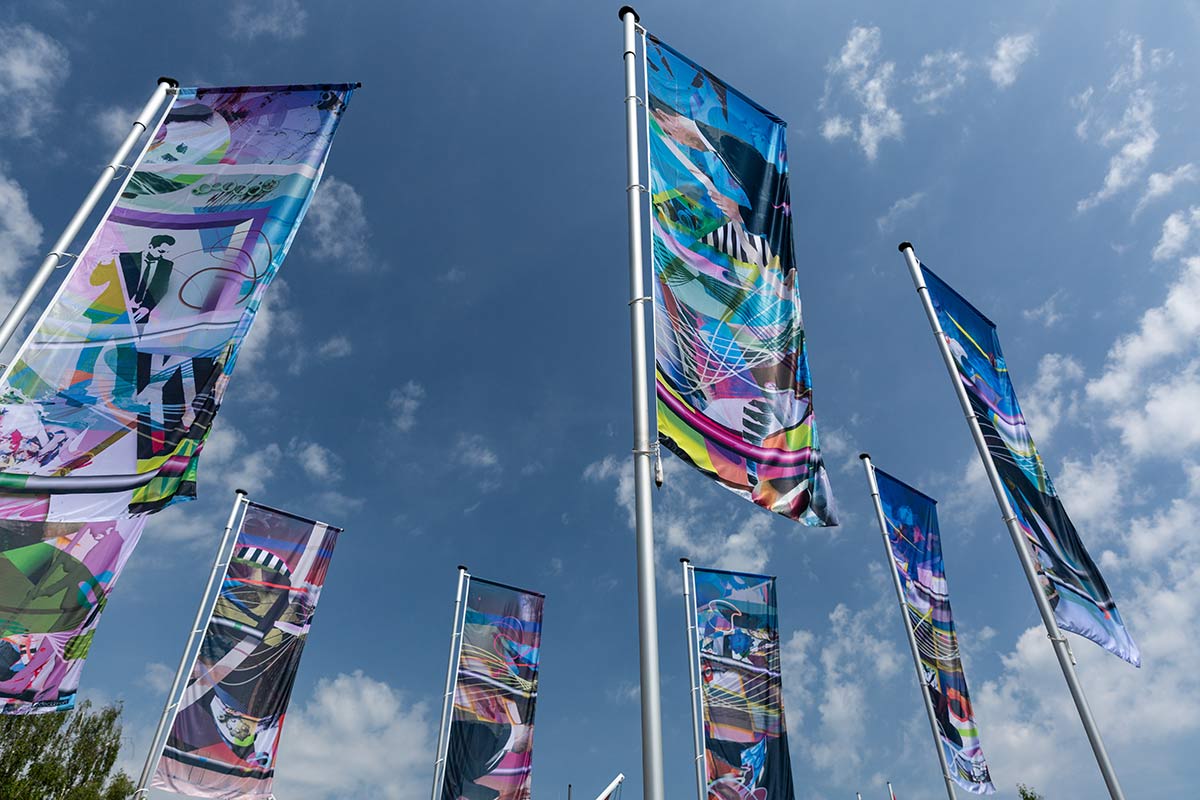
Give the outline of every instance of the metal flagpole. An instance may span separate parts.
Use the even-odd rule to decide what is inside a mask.
[[[66,251],[73,241],[109,185],[116,177],[122,167],[123,162],[148,126],[167,95],[178,88],[178,81],[168,77],[159,77],[157,86],[108,165],[104,168],[91,189],[51,249],[47,254],[30,282],[0,325],[0,351],[4,350],[38,294],[48,281],[53,272],[60,264],[60,259],[73,255]]]
[[[619,773],[617,777],[597,796],[596,800],[608,800],[611,794],[625,779],[624,773]]]
[[[957,366],[937,317],[911,243],[903,241],[898,248],[903,254],[931,327],[980,456],[991,487],[996,498],[1055,653],[1112,800],[1124,800],[1124,795],[1102,740],[1074,667],[1067,642],[1059,628],[1048,600],[1041,588],[1032,556],[984,437],[958,373]]]
[[[193,650],[196,637],[206,631],[208,623],[206,616],[211,616],[212,608],[205,612],[210,604],[213,588],[219,574],[228,568],[229,541],[239,514],[248,502],[247,493],[241,489],[236,489],[235,498],[210,575],[177,669],[168,697],[158,724],[141,774],[133,798],[149,795],[148,785],[158,765],[165,743],[163,739],[169,719],[173,719],[178,709],[180,687],[195,657]]]
[[[642,252],[641,193],[645,190],[640,181],[640,163],[637,104],[642,102],[637,93],[636,45],[638,16],[631,6],[623,6],[618,13],[623,25],[627,159],[627,200],[629,223],[629,257],[634,439],[635,505],[639,631],[643,786],[643,800],[664,800],[658,634],[651,499],[652,451],[649,432],[645,315],[643,304],[651,299],[644,291]]]
[[[896,800],[890,781],[886,783],[889,793],[889,800]]]
[[[700,710],[703,699],[697,678],[698,634],[696,630],[694,605],[691,599],[694,593],[694,577],[689,558],[680,558],[683,569],[684,586],[683,590],[685,610],[687,617],[687,644],[689,667],[690,699],[693,727],[694,761],[698,796],[699,800],[706,800],[707,774],[701,726]]]
[[[874,468],[868,453],[861,453],[860,457],[864,465],[872,499],[887,558],[887,570],[891,576],[904,624],[906,634],[914,662],[925,710],[927,714],[949,800],[957,800],[937,723],[932,699],[921,662],[919,648],[912,626],[908,607],[895,565],[889,538],[887,522],[882,507]]]
[[[443,700],[435,764],[435,777],[431,796],[431,800],[440,800],[444,782],[454,693],[457,680],[462,641],[463,616],[464,598],[469,586],[470,575],[466,566],[458,565],[458,582],[454,610],[454,620],[446,682]]]

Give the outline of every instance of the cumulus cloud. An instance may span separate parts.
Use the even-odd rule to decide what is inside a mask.
[[[25,24],[0,24],[0,104],[5,112],[0,117],[0,133],[23,138],[32,137],[54,111],[55,89],[64,84],[70,71],[70,62],[66,48],[55,39]]]
[[[961,51],[941,51],[924,55],[919,68],[910,78],[909,82],[915,89],[914,102],[927,107],[930,112],[938,112],[941,103],[966,83],[970,62]]]
[[[228,17],[231,23],[230,33],[235,39],[250,40],[263,37],[287,40],[297,39],[305,33],[307,22],[307,12],[298,0],[235,0]]]
[[[391,391],[388,401],[389,410],[393,413],[393,424],[399,431],[406,432],[414,427],[416,420],[416,414],[426,394],[424,387],[419,383],[410,380],[401,387]]]
[[[1025,34],[1003,36],[996,43],[993,57],[987,61],[990,78],[1000,88],[1007,88],[1015,83],[1021,68],[1036,52],[1036,36],[1030,32]]]
[[[876,219],[877,227],[881,234],[891,230],[898,219],[917,208],[923,201],[926,196],[924,192],[917,192],[895,201],[884,214]]]
[[[351,184],[327,175],[322,180],[310,206],[303,228],[313,241],[312,253],[315,258],[337,261],[337,268],[353,271],[368,271],[373,265],[368,244],[370,233],[365,214],[363,198]]]
[[[220,476],[222,483],[229,489],[242,488],[251,494],[262,493],[283,457],[282,449],[275,443],[251,447],[245,435],[226,420],[219,420],[214,426],[204,446],[204,463],[207,470]]]
[[[320,679],[312,696],[300,707],[289,713],[287,727],[280,741],[278,783],[279,795],[324,800],[342,800],[365,797],[406,800],[428,792],[426,765],[432,763],[436,726],[425,703],[413,702],[387,683],[373,679],[361,671]]]
[[[320,481],[336,481],[341,479],[341,458],[328,449],[315,442],[307,442],[296,439],[292,439],[289,445],[290,454],[300,465],[303,470],[310,478]]]
[[[1178,187],[1186,183],[1196,182],[1200,177],[1200,172],[1194,163],[1188,163],[1180,166],[1168,173],[1152,173],[1148,178],[1145,192],[1138,202],[1134,212],[1134,218],[1149,204],[1155,200],[1170,195]]]
[[[1022,315],[1026,320],[1039,322],[1049,329],[1062,320],[1062,314],[1057,307],[1061,292],[1055,292],[1043,303],[1035,308],[1023,310]]]
[[[1200,207],[1194,206],[1187,210],[1175,212],[1168,216],[1163,225],[1160,239],[1153,251],[1152,256],[1155,261],[1162,261],[1172,259],[1182,254],[1190,239],[1193,231],[1200,229]]]
[[[1110,159],[1108,169],[1101,189],[1077,203],[1077,210],[1081,212],[1091,209],[1130,186],[1139,178],[1155,149],[1159,135],[1153,123],[1154,103],[1146,90],[1138,90],[1131,97],[1120,124],[1106,131],[1100,140],[1102,145],[1109,147],[1119,144],[1119,149]]]
[[[343,358],[352,354],[353,350],[353,346],[351,340],[347,337],[343,335],[337,335],[322,343],[317,350],[318,357],[325,359],[334,359]]]
[[[487,443],[483,435],[460,433],[456,439],[456,457],[459,463],[474,468],[495,468],[499,466],[499,456]]]
[[[1062,419],[1074,406],[1076,392],[1083,385],[1084,371],[1082,365],[1070,356],[1052,353],[1043,356],[1040,360],[1036,379],[1032,387],[1020,391],[1022,410],[1032,435],[1040,445],[1049,442]]]
[[[880,144],[886,139],[902,137],[903,121],[899,112],[889,104],[888,95],[893,83],[895,64],[889,61],[880,62],[881,34],[879,27],[854,27],[838,57],[828,62],[825,94],[820,105],[821,110],[829,115],[823,120],[821,130],[823,137],[830,141],[846,136],[854,138],[870,161],[877,159]],[[860,108],[857,123],[831,110],[835,104],[835,86],[839,95],[843,95]]]
[[[16,300],[17,290],[22,284],[20,278],[24,269],[33,267],[42,238],[42,227],[32,214],[25,191],[17,181],[4,174],[2,165],[0,165],[0,307],[7,311]]]

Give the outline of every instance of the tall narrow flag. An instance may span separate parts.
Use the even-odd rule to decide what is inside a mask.
[[[899,577],[907,609],[908,621],[918,645],[923,679],[929,691],[950,776],[962,787],[975,794],[993,794],[995,790],[982,749],[962,665],[946,580],[935,501],[882,471],[874,468],[894,566]]]
[[[539,670],[541,631],[544,595],[471,577],[469,581],[445,769],[441,800],[468,798],[527,797],[531,786],[533,732]]]
[[[279,739],[298,668],[340,529],[248,502],[221,588],[151,785],[177,793],[204,798],[271,798]]]
[[[1057,495],[1021,411],[1001,349],[995,325],[924,265],[920,266],[937,316],[955,361],[960,381],[965,389],[1012,508],[1033,550],[1040,581],[1060,627],[1089,639],[1135,666],[1140,666],[1140,652],[1126,628],[1105,581],[1083,543]]]
[[[695,608],[703,713],[703,733],[707,794],[709,799],[748,798],[755,800],[792,800],[794,793],[783,705],[775,579],[766,576],[694,568]]]
[[[655,38],[647,44],[648,103],[655,308],[656,386],[659,442],[722,485],[768,509],[810,526],[838,524],[816,430],[793,244],[785,122]]]
[[[336,129],[352,93],[350,85],[183,89],[173,98],[121,190],[30,335],[0,379],[0,693],[0,713],[35,713],[72,708],[82,666],[101,611],[144,525],[144,515],[194,495],[199,456],[221,402],[246,333],[290,245],[319,180]]]

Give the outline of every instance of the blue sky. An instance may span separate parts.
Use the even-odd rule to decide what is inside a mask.
[[[281,740],[280,798],[412,798],[428,793],[456,567],[547,593],[534,797],[594,796],[618,770],[630,776],[625,797],[640,797],[633,537],[629,522],[630,433],[621,41],[615,3],[345,3],[271,0],[214,4],[127,2],[0,4],[0,301],[11,302],[161,74],[210,85],[361,80],[313,208],[253,330],[201,466],[200,500],[154,517],[107,610],[83,677],[85,697],[125,701],[129,767],[139,766],[236,485],[263,501],[345,526]],[[682,3],[640,2],[646,27],[788,121],[795,225],[817,417],[844,525],[810,531],[758,510],[669,460],[656,511],[668,797],[692,792],[683,615],[676,560],[778,574],[787,706],[798,798],[883,797],[889,779],[903,800],[944,797],[857,455],[868,449],[879,466],[939,498],[947,572],[984,748],[1002,798],[1029,782],[1051,798],[1101,797],[1102,785],[895,244],[909,238],[921,257],[997,323],[1015,384],[1061,496],[1105,574],[1145,659],[1140,672],[1074,637],[1080,672],[1128,797],[1185,797],[1200,716],[1200,423],[1200,167],[1195,54],[1200,4],[936,4]]]

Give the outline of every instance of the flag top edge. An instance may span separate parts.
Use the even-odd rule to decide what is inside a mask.
[[[696,571],[739,576],[768,579],[773,581],[777,580],[777,576],[742,571],[728,570],[713,568],[692,566],[691,568],[694,572]]]
[[[789,123],[763,106],[738,88],[718,76],[710,70],[703,67],[693,60],[662,40],[654,34],[647,31],[647,35],[652,41],[668,50],[674,55],[698,70],[715,78],[729,91],[733,93],[776,123],[786,128]]]
[[[318,525],[323,525],[331,530],[335,530],[340,533],[344,531],[344,528],[337,526],[293,512],[282,509],[259,502],[247,498],[246,502],[248,507],[253,507],[276,514],[289,517],[299,521],[311,523]]]
[[[539,597],[545,599],[545,594],[535,591],[500,582],[477,577],[478,576],[470,575],[470,581],[473,583],[482,583],[501,588]]]
[[[342,82],[339,83],[283,84],[274,85],[270,84],[235,86],[195,86],[185,87],[178,90],[180,95],[199,96],[204,94],[218,92],[223,93],[257,91],[282,91],[286,90],[295,91],[333,90],[352,91],[362,87],[362,82]]]
[[[877,467],[872,463],[872,467],[877,474],[882,474],[890,480],[917,494],[936,505],[939,501],[922,491],[914,487],[910,484],[896,477],[890,473]]]
[[[930,274],[950,292],[973,311],[980,316],[982,320],[994,329],[998,329],[996,323],[992,320],[939,275],[924,262],[918,259],[918,263],[922,270]]]

